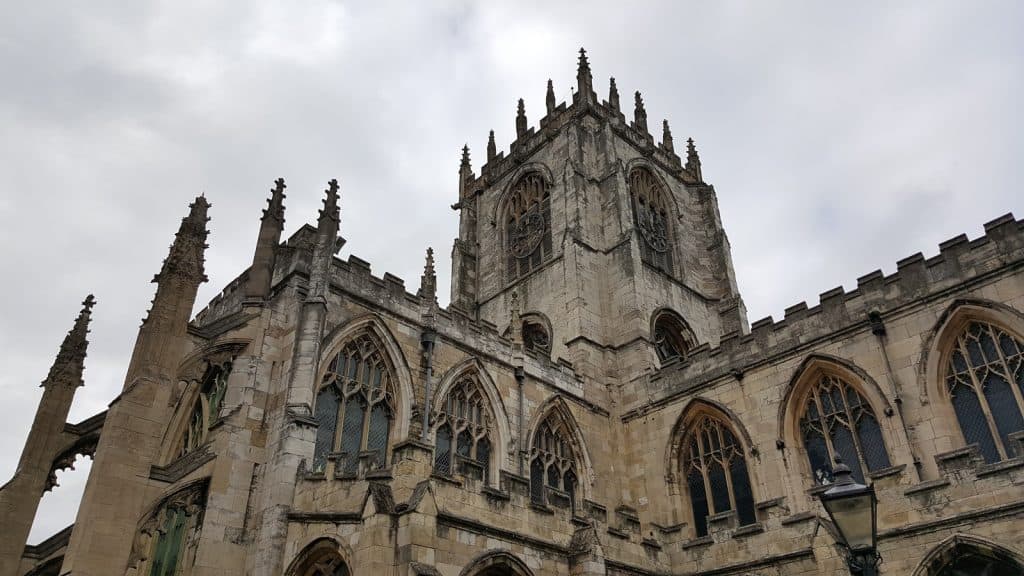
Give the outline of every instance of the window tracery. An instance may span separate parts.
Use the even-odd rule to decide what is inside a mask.
[[[527,274],[540,267],[551,254],[550,196],[543,176],[537,172],[532,172],[521,177],[510,193],[506,210],[506,235],[509,279],[513,279]]]
[[[335,476],[352,477],[358,473],[360,459],[368,459],[370,468],[385,467],[390,430],[395,411],[392,370],[377,342],[370,335],[363,334],[346,343],[330,363],[323,377],[321,387],[317,395],[314,416],[318,424],[313,461],[313,472],[324,472],[329,459],[335,460]]]
[[[576,456],[571,439],[571,433],[565,421],[554,412],[539,427],[534,437],[534,442],[530,452],[530,473],[531,501],[536,504],[546,505],[546,487],[564,491],[568,495],[570,503],[575,506],[578,483]]]
[[[180,457],[193,451],[205,441],[209,430],[218,417],[222,407],[227,388],[227,381],[231,371],[233,360],[230,359],[218,364],[210,364],[204,374],[198,395],[194,401],[190,411],[186,428],[181,441],[181,445],[177,455]]]
[[[962,330],[953,343],[947,368],[946,386],[964,438],[968,444],[978,444],[983,457],[990,463],[1018,455],[1011,435],[1024,429],[1024,342],[1004,330],[989,323],[972,321]]]
[[[837,455],[851,468],[853,477],[860,483],[865,483],[865,471],[875,471],[890,467],[890,462],[879,423],[868,401],[849,383],[833,375],[822,374],[808,395],[800,422],[800,429],[815,482],[819,484],[830,484],[833,480],[833,463]]]
[[[729,427],[720,420],[709,415],[703,415],[696,421],[684,442],[683,475],[686,479],[697,537],[706,536],[708,531],[707,516],[735,510],[739,525],[753,524],[756,520],[753,495],[742,447]]]
[[[658,315],[655,320],[652,331],[652,336],[656,352],[660,361],[664,364],[671,361],[684,359],[691,345],[686,335],[690,332],[682,322],[672,314],[666,311]]]
[[[489,478],[489,473],[494,433],[494,418],[487,398],[478,382],[472,376],[466,376],[453,386],[440,408],[434,415],[434,421],[436,426],[434,472],[446,476],[452,475],[457,469],[456,455],[461,459],[473,462],[481,467],[485,483]]]
[[[528,350],[544,354],[550,354],[551,348],[551,339],[545,326],[539,322],[524,321],[522,328],[522,335],[524,347]]]
[[[661,270],[672,273],[671,241],[669,211],[664,199],[662,187],[655,176],[648,169],[640,167],[631,171],[629,177],[629,186],[635,222],[641,237],[641,254],[644,261]]]

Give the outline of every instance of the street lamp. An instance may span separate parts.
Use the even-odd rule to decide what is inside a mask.
[[[820,500],[839,533],[841,543],[848,551],[847,562],[852,574],[860,576],[874,576],[878,574],[877,565],[880,558],[876,550],[876,532],[877,500],[873,486],[865,486],[854,481],[851,476],[851,470],[836,456],[834,471],[835,483],[820,496]]]

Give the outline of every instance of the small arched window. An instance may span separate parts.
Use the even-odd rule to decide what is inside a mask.
[[[204,374],[200,387],[199,393],[195,399],[189,414],[189,418],[186,429],[182,437],[180,448],[178,452],[179,457],[191,452],[201,445],[206,439],[209,429],[218,418],[227,388],[227,382],[232,366],[232,361],[228,360],[219,364],[210,364]]]
[[[833,463],[837,455],[850,467],[854,478],[861,483],[865,483],[865,471],[876,471],[889,467],[890,463],[877,417],[867,400],[849,383],[833,375],[823,373],[812,388],[804,404],[799,426],[816,484],[830,484],[833,480]]]
[[[947,367],[946,384],[963,436],[968,444],[978,444],[982,454],[988,463],[1018,455],[1010,435],[1024,430],[1024,397],[1024,342],[1002,329],[991,324],[974,321],[968,324],[956,338],[952,346]]]
[[[137,532],[129,562],[129,572],[151,576],[175,576],[189,572],[194,560],[205,509],[206,493],[205,483],[190,486],[168,497],[152,512],[148,514]]]
[[[473,463],[481,468],[485,483],[488,479],[494,434],[493,430],[494,418],[489,403],[478,382],[472,376],[466,376],[453,386],[434,418],[436,428],[435,439],[434,472],[448,477],[456,471],[459,461]]]
[[[629,177],[629,188],[635,224],[640,233],[642,259],[649,264],[668,273],[672,273],[672,258],[670,222],[670,212],[665,201],[661,185],[655,176],[647,168],[639,167],[631,171]]]
[[[544,324],[539,321],[525,320],[522,326],[522,333],[523,343],[526,350],[535,352],[540,354],[547,355],[551,353],[551,339],[547,329]]]
[[[387,462],[388,441],[394,412],[393,371],[375,338],[365,334],[350,340],[332,360],[324,376],[316,401],[314,416],[318,424],[313,463],[313,472],[324,472],[328,459],[335,459],[335,477],[354,477],[358,473],[360,459],[367,460],[369,469],[383,468]]]
[[[506,209],[506,246],[508,262],[508,275],[510,280],[523,276],[540,267],[552,253],[550,211],[550,197],[545,180],[540,173],[532,172],[521,177],[512,189]]]
[[[337,545],[329,540],[323,539],[306,548],[288,572],[288,576],[349,576],[350,572],[343,558],[337,550]]]
[[[568,427],[564,420],[556,413],[552,413],[539,427],[534,437],[534,442],[530,454],[530,470],[531,502],[542,505],[546,504],[546,488],[551,488],[565,492],[572,506],[575,507],[578,488],[578,474],[576,468],[576,456]]]
[[[688,327],[677,317],[673,313],[663,312],[656,317],[652,330],[653,343],[659,359],[663,364],[674,361],[684,359],[692,344],[692,336]]]
[[[705,414],[695,421],[684,441],[683,475],[686,479],[697,537],[705,536],[708,532],[707,516],[735,510],[739,525],[748,525],[756,521],[753,495],[742,447],[729,427],[717,418]]]

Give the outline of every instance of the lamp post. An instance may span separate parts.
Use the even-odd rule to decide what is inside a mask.
[[[876,547],[877,529],[876,525],[877,509],[877,500],[873,486],[865,486],[854,481],[851,476],[851,470],[837,456],[833,472],[835,479],[834,484],[820,496],[820,500],[839,533],[841,543],[848,551],[847,562],[852,574],[859,576],[876,576],[878,572],[877,566],[880,559]]]

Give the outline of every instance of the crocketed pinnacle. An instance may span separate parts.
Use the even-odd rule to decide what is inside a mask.
[[[95,303],[95,297],[90,293],[82,303],[83,307],[76,319],[73,327],[64,338],[54,362],[47,376],[41,385],[46,386],[54,384],[61,384],[73,386],[80,386],[84,384],[83,378],[84,362],[87,352],[88,342],[87,338],[88,328],[91,318],[91,310]]]
[[[322,228],[333,220],[335,235],[337,232],[337,223],[340,219],[339,196],[339,185],[337,179],[333,179],[329,181],[329,187],[325,191],[326,196],[323,202],[323,208],[319,211],[318,228]]]
[[[419,292],[419,296],[430,301],[436,300],[436,292],[437,282],[434,257],[432,247],[427,247],[424,269],[423,273],[421,277],[421,282]]]
[[[697,180],[702,182],[701,162],[693,140],[694,139],[690,138],[687,141],[687,161],[684,168],[692,174]]]
[[[517,137],[526,133],[528,124],[525,109],[524,101],[521,97],[518,101],[516,121],[516,129]]]
[[[284,214],[285,210],[284,203],[286,196],[284,192],[286,185],[283,178],[279,178],[275,180],[275,187],[271,189],[271,196],[268,200],[268,207],[264,210],[262,220],[275,220],[280,224],[284,224]]]
[[[311,263],[309,289],[307,299],[311,301],[325,301],[329,286],[331,264],[335,253],[340,246],[338,242],[338,234],[340,223],[339,194],[339,185],[337,179],[331,179],[329,184],[318,221],[316,240]]]
[[[471,167],[470,150],[468,144],[464,144],[462,150],[462,154],[460,164],[460,171],[472,171]]]
[[[635,91],[635,99],[634,122],[637,129],[646,134],[648,130],[647,121],[647,115],[641,93],[640,91]]]
[[[204,269],[204,252],[207,247],[206,240],[208,234],[207,223],[210,219],[207,215],[210,205],[202,194],[190,204],[190,212],[183,220],[171,246],[168,257],[164,260],[161,271],[156,275],[153,281],[161,284],[173,278],[190,281],[197,284],[207,281]]]
[[[556,106],[556,102],[552,80],[548,78],[547,84],[546,101],[546,105],[547,113],[550,114],[553,112]]]
[[[617,89],[616,81],[614,77],[610,77],[610,82],[608,102],[611,107],[616,111],[620,111],[620,100],[619,93]]]
[[[591,71],[585,48],[581,47],[579,51],[578,68],[578,77],[585,74],[590,75]]]
[[[578,95],[581,103],[588,104],[592,104],[594,100],[591,70],[587,57],[585,49],[581,47],[579,53],[579,58],[577,75]]]
[[[662,146],[666,151],[674,153],[674,144],[673,139],[669,125],[667,119],[663,121],[663,129]]]
[[[487,161],[490,162],[495,158],[497,154],[494,131],[490,129],[487,147]]]

